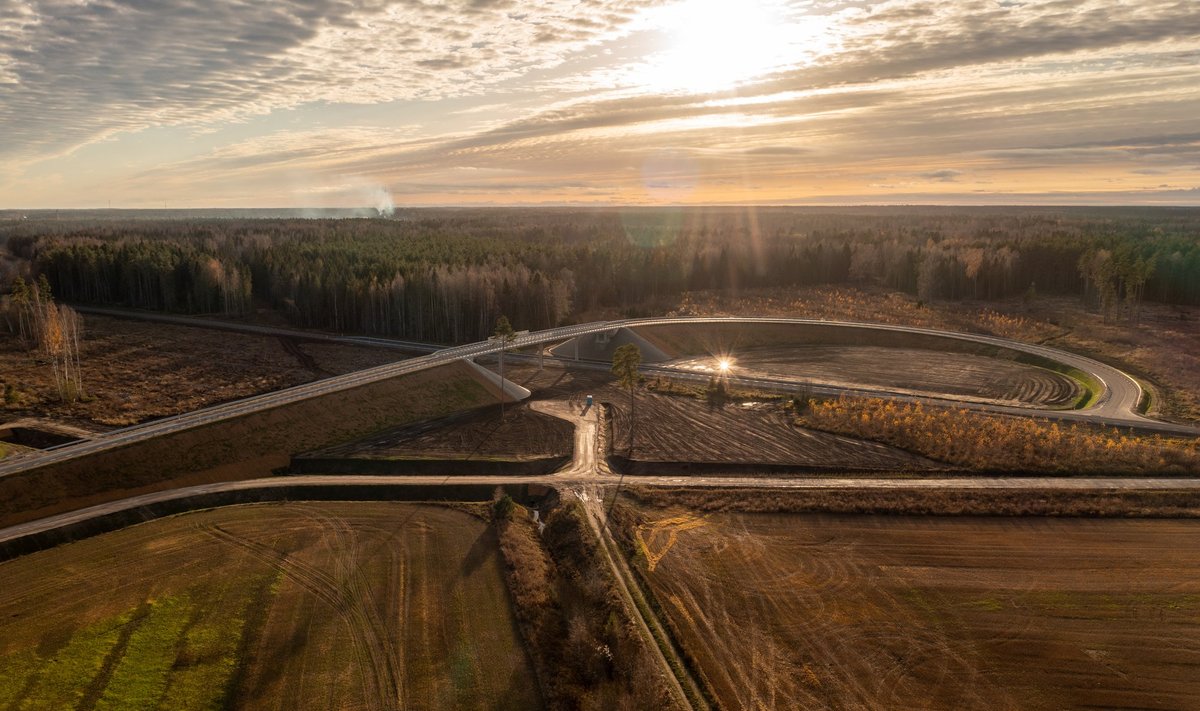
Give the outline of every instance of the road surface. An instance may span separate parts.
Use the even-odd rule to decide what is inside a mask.
[[[778,490],[835,490],[839,489],[902,490],[927,490],[950,489],[976,491],[1126,491],[1149,490],[1200,491],[1200,478],[1030,477],[982,477],[874,478],[870,477],[778,478],[728,476],[625,476],[624,485],[655,487],[755,488]],[[315,489],[332,486],[345,487],[479,485],[494,486],[536,484],[566,488],[616,484],[620,477],[609,474],[573,475],[551,474],[536,476],[388,476],[349,475],[307,475],[212,483],[143,494],[0,529],[0,543],[106,515],[154,504],[219,493],[311,487]]]
[[[1038,355],[1086,371],[1103,384],[1103,391],[1089,408],[1068,413],[1024,408],[972,404],[976,409],[1044,417],[1068,418],[1193,436],[1200,435],[1200,428],[1162,423],[1143,417],[1135,411],[1143,392],[1136,380],[1117,369],[1097,361],[1060,350],[987,336],[955,333],[900,326],[806,319],[732,318],[667,318],[631,319],[575,325],[524,334],[510,341],[508,351],[628,327],[677,324],[735,323],[762,324],[825,324],[900,333],[917,333],[998,346]],[[442,349],[430,354],[308,383],[114,431],[80,442],[45,450],[40,454],[0,464],[0,476],[101,452],[165,434],[254,413],[306,399],[355,388],[464,359],[471,359],[498,353],[502,345],[488,341]],[[249,329],[273,335],[293,331],[271,327],[239,326],[239,330]],[[857,394],[889,397],[887,390],[860,389]],[[188,322],[188,317],[158,315],[154,319]],[[673,377],[697,376],[689,371],[677,371]],[[379,341],[387,339],[353,339],[358,342]],[[763,387],[771,384],[765,379],[756,379]],[[797,387],[781,380],[775,385]],[[116,316],[117,310],[104,311]],[[661,371],[665,366],[652,366]]]
[[[571,422],[575,427],[573,459],[570,465],[557,473],[571,476],[588,477],[601,473],[597,441],[599,407],[588,407],[568,401],[556,400],[531,401],[529,408]]]

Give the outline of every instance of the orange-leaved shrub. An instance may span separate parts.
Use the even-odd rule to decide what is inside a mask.
[[[1200,473],[1200,439],[1186,440],[1128,434],[1117,429],[1059,423],[1039,418],[990,415],[968,410],[880,399],[845,398],[813,403],[799,422],[808,427],[886,443],[942,462],[973,469],[1057,473]]]

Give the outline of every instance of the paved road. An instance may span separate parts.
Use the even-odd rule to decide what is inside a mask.
[[[500,346],[490,341],[441,349],[427,355],[313,382],[107,433],[90,440],[47,450],[38,455],[0,464],[0,476],[97,453],[155,437],[257,412],[314,397],[363,386],[463,359],[471,359],[500,352]],[[1136,380],[1117,369],[1089,358],[1047,347],[1020,343],[994,337],[889,325],[797,319],[713,317],[680,319],[676,318],[631,319],[575,325],[525,334],[513,340],[508,348],[516,349],[629,327],[691,323],[827,324],[898,333],[918,333],[1009,348],[1053,359],[1090,373],[1104,385],[1104,391],[1092,406],[1068,415],[1107,423],[1151,428],[1188,435],[1200,434],[1200,429],[1156,422],[1135,413],[1142,391]],[[1005,411],[1044,416],[1063,416],[1052,411],[982,406],[978,409]],[[238,329],[273,335],[296,335],[295,330],[239,325]],[[157,314],[154,320],[189,323],[190,318]],[[365,345],[388,339],[353,339]],[[863,390],[864,394],[889,395],[886,391]],[[119,311],[109,309],[104,312],[115,316]]]
[[[882,396],[914,401],[949,401],[968,408],[1019,415],[1036,415],[1081,422],[1096,422],[1117,426],[1133,426],[1148,430],[1200,436],[1200,428],[1161,422],[1137,414],[1137,408],[1144,391],[1135,379],[1117,368],[1091,358],[1047,346],[1023,343],[1004,338],[896,325],[859,322],[757,317],[697,317],[693,318],[628,319],[585,324],[571,329],[584,329],[579,333],[586,335],[628,327],[689,323],[778,323],[802,325],[818,324],[859,328],[881,332],[920,334],[1005,348],[1047,358],[1091,374],[1102,386],[1102,392],[1087,408],[1077,411],[1058,411],[1041,408],[965,402],[953,397],[915,396],[910,393],[877,387],[817,386],[783,378],[733,378],[733,382],[747,386],[775,389],[795,389],[801,385],[814,394],[835,395],[844,393]],[[432,353],[443,350],[439,345],[390,338],[335,335],[323,332],[254,325],[226,321],[114,308],[79,306],[81,312],[152,320],[167,323],[214,328],[267,335],[327,341],[353,345]],[[642,371],[663,373],[678,378],[690,377],[706,381],[708,376],[697,376],[684,369],[662,364],[646,364]],[[559,328],[532,334],[526,338],[526,345],[555,342]],[[508,358],[527,361],[538,357],[511,353]],[[580,366],[608,369],[608,365],[579,361]],[[549,360],[573,362],[570,358],[545,357]]]
[[[652,487],[734,487],[791,490],[871,489],[876,490],[921,490],[952,489],[978,491],[1056,491],[1161,490],[1200,491],[1200,478],[1107,478],[1003,477],[859,478],[851,477],[769,478],[732,476],[692,477],[625,476],[624,484]],[[308,475],[214,483],[150,493],[102,504],[17,525],[0,530],[0,543],[105,515],[150,505],[208,494],[278,489],[290,487],[377,487],[381,485],[407,486],[482,485],[488,486],[538,484],[583,488],[599,484],[615,485],[618,476],[602,474],[567,475],[552,474],[537,476],[410,476]]]

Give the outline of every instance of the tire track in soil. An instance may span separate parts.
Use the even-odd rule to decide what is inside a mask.
[[[693,645],[699,644],[701,656],[714,660],[736,656],[741,664],[702,664],[739,707],[905,708],[922,694],[954,694],[961,708],[1010,708],[1012,700],[981,675],[975,649],[953,644],[956,618],[923,623],[910,601],[897,596],[904,582],[885,567],[862,564],[852,545],[828,540],[802,544],[805,555],[779,555],[780,543],[752,532],[741,516],[713,531],[690,531],[688,537],[701,536],[685,545],[681,535],[677,555],[667,566],[680,566],[695,583],[682,587],[664,579],[668,599],[691,620]],[[730,571],[737,571],[745,588],[754,591],[754,596],[727,598]],[[730,646],[730,638],[709,638],[702,630],[739,629],[745,638]],[[803,636],[777,629],[780,620],[805,620]],[[870,598],[854,602],[852,580],[869,586]],[[717,551],[712,539],[736,538],[740,544]],[[840,605],[828,606],[825,600],[850,600],[850,619]],[[727,550],[736,557],[722,562],[710,558]],[[727,610],[740,608],[747,617],[733,620]],[[865,648],[873,652],[863,657],[859,652]],[[948,607],[934,600],[934,607]],[[784,682],[773,687],[768,681]]]
[[[277,569],[304,589],[325,603],[345,620],[350,632],[356,660],[366,683],[364,696],[371,711],[398,711],[403,708],[400,673],[394,654],[390,653],[386,641],[380,637],[382,628],[377,625],[377,614],[372,618],[365,608],[364,601],[340,585],[337,580],[325,572],[284,553],[271,546],[240,536],[216,524],[200,524],[200,529],[212,537],[246,551],[253,556]]]
[[[284,336],[279,336],[278,339],[283,349],[296,360],[298,365],[318,378],[327,378],[336,375],[336,373],[331,372],[319,366],[315,359],[301,347],[299,343],[294,337]]]
[[[372,591],[373,587],[364,577],[359,562],[359,539],[354,527],[344,518],[326,513],[314,508],[302,507],[290,507],[331,533],[335,541],[331,548],[342,580],[351,599],[356,600],[369,620],[369,629],[374,630],[382,645],[390,669],[396,670],[395,694],[399,707],[404,708],[403,685],[401,675],[404,668],[400,646],[389,642],[386,632],[388,627],[381,614]],[[390,562],[394,562],[397,554],[394,546],[384,546]]]

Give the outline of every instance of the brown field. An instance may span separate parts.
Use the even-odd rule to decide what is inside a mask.
[[[475,459],[521,459],[569,456],[573,453],[574,431],[572,424],[559,418],[534,411],[526,403],[507,407],[502,420],[496,407],[488,407],[464,414],[436,420],[430,420],[373,434],[366,438],[317,452],[318,456],[333,457]]]
[[[81,357],[86,398],[76,403],[61,402],[55,392],[50,364],[41,364],[12,337],[0,338],[0,381],[19,388],[18,401],[0,413],[4,420],[30,416],[44,417],[101,430],[171,415],[401,359],[404,355],[396,351],[280,338],[84,314],[84,334]]]
[[[912,470],[936,466],[930,461],[889,446],[796,427],[795,418],[780,400],[767,399],[713,406],[694,396],[651,392],[648,387],[672,388],[665,381],[637,390],[637,431],[633,460],[693,463],[758,464],[822,468]],[[628,395],[606,371],[574,370],[553,364],[543,370],[524,364],[509,368],[514,381],[532,390],[536,398],[569,399],[577,403],[591,393],[597,402],[611,403],[613,420],[613,453],[625,456],[628,451]]]
[[[442,506],[348,502],[237,506],[164,519],[0,564],[0,708],[342,709],[526,709],[540,706],[533,674],[518,635],[503,576],[495,530],[478,517]]]
[[[1083,387],[1067,376],[1046,369],[1002,359],[958,353],[875,346],[829,346],[811,345],[785,348],[756,347],[734,352],[731,374],[736,376],[785,378],[826,385],[878,387],[926,395],[948,395],[980,400],[1054,407],[1070,407],[1083,393]],[[715,360],[710,356],[673,360],[670,365],[711,373]]]
[[[457,362],[360,387],[317,397],[253,414],[156,437],[150,440],[74,460],[0,477],[0,527],[141,493],[196,484],[262,477],[288,465],[293,454],[330,446],[402,424],[439,417],[494,401],[497,390],[465,365]]]
[[[792,413],[780,401],[732,402],[718,407],[695,397],[653,393],[642,390],[636,398],[636,431],[631,459],[647,461],[782,465],[827,468],[908,470],[929,468],[932,462],[892,447],[794,426]],[[609,386],[595,393],[598,400],[612,403],[614,453],[627,454],[630,437],[629,399],[625,391]]]
[[[692,665],[722,708],[808,708],[1041,709],[1094,708],[1195,709],[1200,704],[1200,550],[1181,544],[1200,533],[1196,521],[873,516],[867,515],[697,513],[684,509],[648,509],[628,516],[625,534],[641,551],[634,559]]]
[[[881,289],[825,288],[749,290],[738,293],[699,292],[686,295],[679,306],[668,315],[726,315],[808,317],[879,322],[983,333],[1052,346],[1090,355],[1127,370],[1155,386],[1156,396],[1151,405],[1151,414],[1176,419],[1200,421],[1200,308],[1146,303],[1139,324],[1105,323],[1102,317],[1085,309],[1078,298],[1041,297],[1028,301],[1017,299],[989,302],[922,302],[906,294]]]

